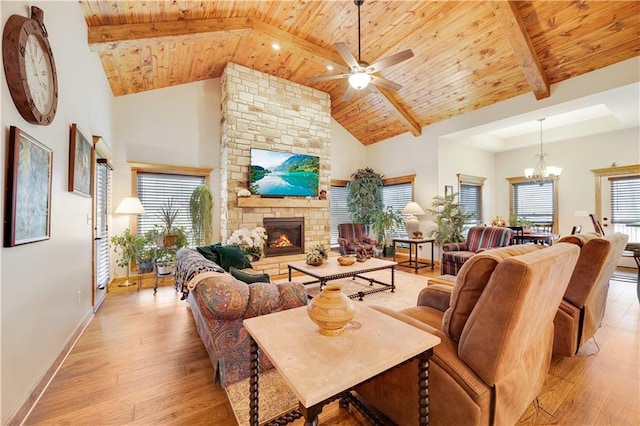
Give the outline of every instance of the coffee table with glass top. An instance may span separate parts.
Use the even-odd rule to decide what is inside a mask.
[[[297,271],[316,279],[302,284],[307,285],[320,282],[320,289],[329,281],[351,277],[363,279],[369,281],[371,287],[375,283],[382,286],[348,295],[349,298],[353,299],[357,298],[362,301],[365,295],[389,290],[393,293],[395,289],[394,273],[397,262],[374,258],[367,259],[365,262],[356,262],[352,265],[348,266],[341,266],[334,257],[317,266],[307,264],[305,261],[297,261],[288,263],[288,279],[292,281],[292,271]],[[385,269],[390,269],[390,284],[368,277],[361,274]]]
[[[377,310],[361,304],[355,304],[355,317],[340,336],[325,336],[320,334],[318,328],[308,317],[306,307],[301,307],[243,320],[243,325],[251,336],[250,425],[258,425],[259,416],[258,407],[259,395],[258,352],[262,351],[271,361],[299,401],[299,408],[295,415],[289,414],[284,418],[298,418],[304,416],[306,425],[317,425],[317,418],[324,405],[340,397],[340,407],[346,408],[350,403],[369,419],[375,419],[360,398],[351,392],[354,387],[413,359],[418,359],[419,405],[419,425],[428,425],[429,419],[428,367],[433,348],[441,342],[438,337]],[[285,424],[276,420],[273,424]]]

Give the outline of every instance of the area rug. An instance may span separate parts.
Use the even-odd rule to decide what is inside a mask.
[[[275,369],[259,373],[259,424],[265,424],[298,407],[298,400]],[[418,292],[427,285],[427,277],[401,271],[395,271],[395,292],[391,293],[389,289],[382,292],[366,295],[362,301],[353,300],[353,303],[384,306],[391,309],[398,310],[416,305]],[[249,378],[245,380],[229,385],[225,389],[239,426],[249,425]],[[371,289],[368,280],[348,278],[329,282],[341,286],[344,294],[352,294]],[[382,270],[362,275],[390,284],[390,270]],[[312,296],[319,293],[319,283],[305,286],[308,293]],[[311,280],[309,276],[293,277],[293,280],[303,283]],[[377,288],[382,286],[374,283],[372,287]]]

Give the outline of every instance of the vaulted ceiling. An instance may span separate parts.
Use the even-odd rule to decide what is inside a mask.
[[[369,63],[410,48],[415,57],[381,71],[379,75],[402,85],[398,91],[370,88],[344,102],[347,80],[338,80],[310,83],[308,77],[348,72],[348,68],[334,48],[334,43],[343,42],[357,58],[358,48],[358,11],[353,1],[200,1],[180,0],[160,1],[80,0],[88,27],[89,48],[98,54],[114,95],[118,96],[219,77],[229,61],[330,93],[332,103],[332,116],[365,146],[407,132],[419,135],[423,126],[530,92],[537,100],[549,97],[552,84],[640,55],[640,1],[384,1],[366,0],[361,9],[361,59]],[[279,43],[280,51],[273,48],[272,43]]]

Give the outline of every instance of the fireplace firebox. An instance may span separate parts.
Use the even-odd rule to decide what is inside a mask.
[[[289,218],[263,218],[263,225],[266,231],[267,237],[265,245],[265,257],[304,253],[304,218],[292,217]]]

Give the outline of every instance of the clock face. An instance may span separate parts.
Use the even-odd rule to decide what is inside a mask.
[[[25,69],[30,93],[36,108],[42,114],[47,113],[51,108],[53,100],[53,87],[54,83],[51,63],[46,53],[46,49],[38,37],[30,33],[25,44]]]

